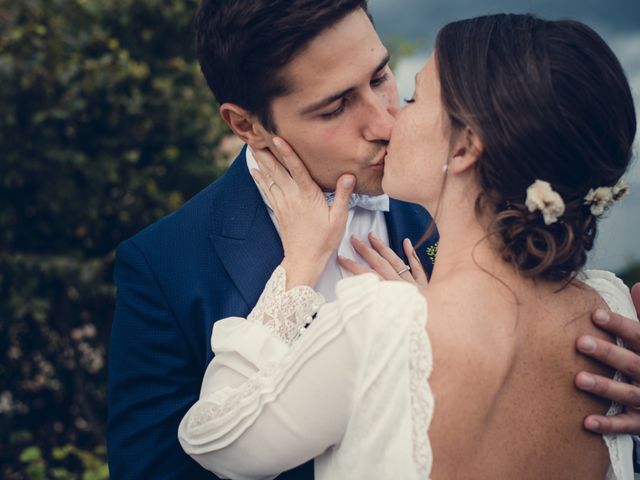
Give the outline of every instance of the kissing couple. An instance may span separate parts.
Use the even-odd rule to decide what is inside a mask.
[[[630,291],[610,272],[584,270],[587,253],[593,246],[599,217],[627,193],[622,177],[631,159],[637,120],[628,83],[615,55],[592,29],[576,21],[545,21],[529,15],[494,15],[451,23],[439,31],[433,54],[416,78],[415,94],[401,111],[387,52],[375,32],[365,0],[253,1],[205,0],[196,17],[198,54],[205,77],[220,104],[220,114],[246,146],[227,173],[179,210],[121,245],[117,259],[118,300],[110,356],[109,460],[114,478],[217,478],[250,479],[269,478],[368,479],[566,478],[631,480],[634,475],[632,434],[640,433],[638,355],[640,331]]]

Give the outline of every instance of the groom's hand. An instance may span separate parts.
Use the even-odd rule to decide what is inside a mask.
[[[574,379],[577,387],[583,390],[616,402],[626,407],[625,412],[615,416],[590,415],[584,419],[584,428],[599,433],[628,433],[640,436],[640,323],[615,313],[599,309],[592,313],[592,320],[597,326],[622,339],[627,348],[620,347],[612,343],[589,336],[583,336],[577,339],[577,347],[580,352],[616,370],[623,372],[629,378],[629,383],[616,382],[611,379],[585,372],[579,372]],[[640,283],[636,283],[632,289],[632,296],[637,312],[640,317]]]

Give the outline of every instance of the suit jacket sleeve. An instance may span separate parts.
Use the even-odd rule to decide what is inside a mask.
[[[204,368],[200,367],[143,252],[133,241],[129,240],[119,247],[115,266],[115,280],[117,287],[116,311],[112,329],[109,357],[108,414],[108,456],[111,479],[124,479],[163,478],[168,479],[213,479],[217,478],[200,467],[183,452],[178,443],[177,432],[179,421],[189,407],[197,400]]]

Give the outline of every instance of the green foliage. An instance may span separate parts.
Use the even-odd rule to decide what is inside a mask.
[[[630,288],[636,283],[640,282],[640,263],[635,263],[626,268],[620,275],[620,276],[627,286]]]
[[[393,71],[397,66],[399,61],[406,57],[411,56],[425,46],[425,43],[421,41],[411,41],[398,37],[390,37],[384,39],[384,43],[390,54],[391,58],[390,65]]]
[[[84,450],[71,445],[66,445],[63,447],[57,447],[52,450],[51,457],[53,461],[61,462],[71,459],[75,460],[76,464],[80,466],[82,471],[82,480],[107,480],[109,477],[108,467],[105,458],[106,452],[103,446],[98,446],[92,451]],[[25,448],[18,459],[25,464],[25,470],[26,478],[30,480],[43,480],[48,478],[52,478],[58,480],[73,480],[79,477],[67,468],[57,466],[50,466],[48,462],[44,459],[41,451],[38,447],[33,446]]]
[[[103,446],[106,411],[106,378],[105,357],[113,312],[114,288],[111,281],[114,250],[118,243],[179,206],[220,174],[225,166],[214,160],[213,151],[226,133],[217,114],[216,105],[201,76],[196,60],[191,22],[197,0],[0,0],[0,356],[0,478],[69,478],[100,479],[108,477]]]

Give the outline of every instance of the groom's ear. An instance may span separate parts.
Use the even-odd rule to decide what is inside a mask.
[[[462,173],[473,167],[484,151],[484,146],[481,140],[475,132],[470,127],[464,127],[456,136],[453,142],[453,146],[452,150],[453,154],[449,164],[449,172],[456,174]]]
[[[229,127],[243,142],[249,144],[253,149],[260,150],[266,148],[271,144],[270,139],[272,136],[262,125],[255,115],[250,113],[245,109],[233,103],[225,103],[220,106],[219,112],[222,118]]]

